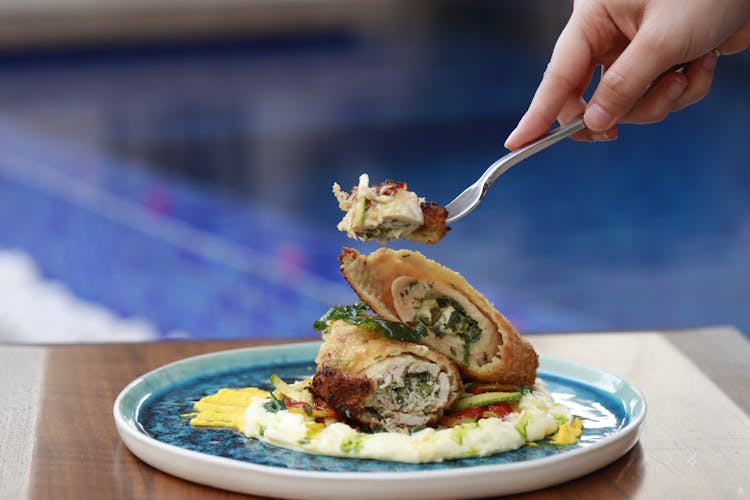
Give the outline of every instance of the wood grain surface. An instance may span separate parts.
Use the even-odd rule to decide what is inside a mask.
[[[572,498],[742,498],[750,493],[747,466],[750,461],[750,422],[746,390],[728,391],[726,387],[750,388],[750,343],[733,329],[721,328],[665,333],[661,332],[533,335],[528,338],[542,354],[552,354],[612,372],[639,386],[648,400],[648,415],[640,441],[633,450],[611,465],[579,479],[555,487],[517,496],[521,498],[559,499]],[[144,344],[37,347],[44,355],[44,375],[38,392],[39,404],[28,486],[29,498],[175,498],[194,499],[253,498],[186,482],[152,468],[133,456],[119,438],[111,415],[115,397],[134,378],[159,366],[194,355],[233,348],[274,343],[270,342],[183,342]],[[704,355],[715,343],[722,343],[722,359]],[[8,346],[0,346],[0,354],[8,352]]]
[[[30,497],[36,499],[173,498],[178,499],[245,498],[249,497],[190,483],[163,473],[142,462],[128,451],[120,439],[114,426],[112,407],[119,392],[133,379],[165,364],[195,355],[227,349],[274,343],[270,342],[233,342],[189,343],[168,343],[78,346],[52,348],[48,355],[41,409],[33,464]]]

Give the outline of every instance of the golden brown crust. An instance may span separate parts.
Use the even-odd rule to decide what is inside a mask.
[[[329,327],[324,336],[324,342],[319,351],[316,360],[317,366],[327,366],[356,375],[361,373],[373,363],[386,357],[404,354],[411,354],[441,365],[452,365],[449,359],[442,354],[430,349],[424,345],[388,339],[378,332],[364,329],[341,320],[337,320],[330,323]]]
[[[497,353],[490,361],[480,366],[475,363],[458,366],[465,378],[478,381],[528,385],[533,385],[538,365],[538,357],[532,346],[521,336],[504,316],[481,294],[471,287],[461,275],[416,252],[381,248],[366,257],[353,249],[344,248],[339,257],[342,274],[362,300],[381,318],[392,321],[402,321],[397,312],[391,290],[392,283],[399,277],[406,276],[422,281],[436,283],[443,287],[451,288],[459,293],[489,319],[496,328],[497,342]]]
[[[361,412],[364,404],[368,397],[375,388],[373,381],[364,376],[350,374],[321,364],[312,380],[311,388],[315,395],[325,401],[341,416],[349,420],[357,420],[356,418]]]
[[[345,279],[363,302],[381,318],[390,321],[400,321],[396,312],[392,297],[390,293],[390,280],[387,293],[383,288],[382,284],[388,277],[382,277],[377,273],[369,272],[367,257],[361,254],[355,249],[344,247],[339,256],[340,270]]]
[[[408,187],[407,183],[403,182],[396,182],[391,179],[388,179],[383,182],[373,185],[372,188],[380,195],[387,195],[391,196],[402,190],[408,191]],[[357,187],[355,186],[352,191],[353,195],[356,191]]]
[[[448,216],[448,211],[443,207],[433,202],[423,202],[421,205],[424,221],[422,225],[407,235],[405,238],[412,241],[428,244],[434,244],[442,240],[450,229],[446,224],[446,220]]]
[[[316,357],[317,370],[312,380],[312,391],[331,406],[340,415],[351,421],[373,427],[379,426],[382,422],[370,411],[365,411],[364,406],[369,396],[376,388],[374,383],[365,372],[372,365],[387,358],[407,354],[419,359],[437,364],[448,376],[450,384],[450,396],[443,409],[449,408],[463,392],[463,386],[459,372],[451,360],[442,354],[423,345],[389,339],[377,332],[363,329],[340,320],[336,320],[330,323],[324,335],[324,341]],[[442,415],[441,410],[434,414],[430,424]]]

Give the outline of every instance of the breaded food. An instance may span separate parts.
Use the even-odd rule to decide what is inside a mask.
[[[427,202],[408,189],[407,183],[388,180],[370,187],[368,174],[361,174],[358,186],[353,187],[351,193],[344,192],[337,182],[333,184],[333,192],[338,201],[340,209],[346,213],[337,228],[347,234],[350,238],[364,241],[373,240],[383,243],[392,240],[403,239],[430,244],[434,244],[441,240],[449,230],[446,221],[448,214],[445,208],[433,202]]]
[[[327,402],[341,416],[352,422],[372,428],[383,428],[390,431],[405,430],[434,424],[462,393],[463,387],[460,374],[450,359],[424,345],[388,339],[378,332],[364,329],[341,320],[331,321],[323,336],[324,340],[316,360],[318,367],[311,384],[312,390],[316,396]]]
[[[448,216],[448,211],[443,207],[433,202],[426,202],[422,201],[421,207],[423,218],[423,223],[407,235],[406,239],[427,244],[434,244],[442,240],[450,229],[446,224],[446,220]]]
[[[449,357],[457,364],[465,379],[476,381],[531,386],[534,382],[539,359],[533,347],[520,335],[506,318],[481,294],[468,284],[462,276],[417,252],[382,248],[367,256],[345,247],[339,257],[342,274],[362,300],[382,319],[413,325],[423,324],[429,333],[420,341]]]

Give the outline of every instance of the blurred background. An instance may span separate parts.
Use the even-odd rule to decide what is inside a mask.
[[[355,297],[338,273],[337,255],[343,245],[369,252],[378,246],[350,241],[334,228],[341,216],[330,189],[335,180],[348,189],[364,171],[375,181],[399,179],[429,199],[445,205],[505,151],[502,144],[526,108],[570,10],[569,2],[334,0],[105,0],[6,0],[0,10],[0,342],[104,342],[190,338],[315,337],[311,324],[333,304],[353,302]],[[656,329],[731,324],[750,334],[750,94],[750,56],[721,57],[712,92],[705,100],[657,125],[621,128],[618,141],[604,144],[561,143],[506,173],[496,184],[482,205],[435,247],[391,243],[417,250],[463,274],[524,332]]]

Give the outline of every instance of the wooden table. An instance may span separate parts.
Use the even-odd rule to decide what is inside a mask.
[[[612,372],[639,386],[648,401],[648,413],[639,444],[618,461],[588,476],[552,488],[518,496],[522,498],[748,498],[750,489],[750,341],[728,326],[679,331],[528,335],[540,353],[551,354]],[[179,498],[184,499],[249,498],[177,479],[145,465],[126,449],[116,431],[112,416],[113,400],[126,384],[137,376],[171,361],[197,354],[272,342],[176,342],[164,343],[54,346],[0,346],[1,399],[0,498]]]

